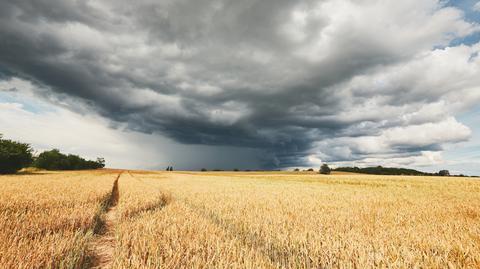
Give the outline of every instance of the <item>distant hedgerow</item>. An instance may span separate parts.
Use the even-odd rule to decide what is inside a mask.
[[[35,159],[34,163],[34,167],[49,170],[78,170],[97,169],[105,167],[105,160],[102,158],[97,158],[97,161],[86,160],[76,155],[71,154],[67,155],[63,154],[57,149],[52,150],[43,152]]]

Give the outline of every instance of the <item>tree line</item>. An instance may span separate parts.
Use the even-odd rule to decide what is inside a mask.
[[[417,170],[404,168],[397,168],[377,166],[375,167],[368,167],[364,168],[354,167],[340,167],[333,170],[338,171],[347,172],[367,174],[384,175],[397,175],[420,176],[445,176],[468,177],[468,175],[458,174],[460,175],[452,175],[449,170],[441,170],[437,172],[433,173],[423,172]]]
[[[335,169],[335,171],[349,172],[356,173],[368,174],[385,175],[405,175],[420,176],[424,176],[428,174],[423,172],[412,169],[402,168],[395,168],[387,167],[378,166],[374,167],[368,167],[364,168],[354,167],[340,167]]]
[[[34,156],[34,150],[29,144],[6,139],[0,134],[0,174],[10,174],[15,173],[26,167],[33,167],[48,170],[76,170],[97,169],[105,167],[105,161],[103,158],[99,158],[95,161],[85,159],[77,155],[61,153],[58,149],[54,149],[43,152],[37,156]]]
[[[439,172],[433,173],[422,172],[417,170],[405,168],[381,167],[383,166],[369,167],[362,168],[356,167],[340,167],[332,169],[325,163],[321,165],[319,172],[321,174],[329,174],[333,171],[347,172],[356,173],[366,174],[381,175],[394,175],[417,176],[452,176],[448,170],[440,170]],[[452,175],[459,177],[468,177],[465,175],[461,174],[459,175]],[[300,169],[296,168],[295,167],[294,171],[299,173]],[[303,171],[315,171],[311,168]]]

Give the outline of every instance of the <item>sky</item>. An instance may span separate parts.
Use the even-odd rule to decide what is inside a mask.
[[[105,157],[108,167],[139,169],[163,169],[171,164],[177,169],[282,169],[318,167],[324,162],[334,166],[377,166],[406,167],[430,172],[447,169],[454,173],[480,175],[480,1],[410,0],[400,1],[314,0],[174,0],[152,1],[90,0],[86,1],[54,0],[0,0],[0,132],[6,138],[28,142],[39,152],[53,148],[90,158]]]

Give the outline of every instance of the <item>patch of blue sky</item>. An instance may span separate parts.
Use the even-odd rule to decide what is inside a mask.
[[[450,0],[446,2],[446,6],[449,6],[456,7],[462,10],[464,13],[467,21],[474,22],[480,22],[480,10],[475,10],[475,6],[480,0]]]
[[[449,149],[444,152],[444,157],[450,164],[448,168],[457,173],[463,173],[471,175],[480,175],[480,105],[458,116],[457,120],[469,127],[472,131],[472,135],[469,141],[456,145],[452,148]]]
[[[12,103],[21,104],[23,109],[29,112],[37,114],[45,113],[55,111],[55,110],[52,106],[47,104],[42,101],[30,96],[25,95],[20,92],[14,91],[0,91],[0,103]]]
[[[472,131],[472,135],[471,139],[468,143],[469,149],[474,156],[480,160],[480,105],[478,105],[467,112],[458,116],[457,119],[461,122],[469,127]]]
[[[480,24],[480,10],[477,10],[474,8],[476,4],[480,2],[479,0],[451,0],[446,2],[446,6],[450,6],[460,8],[464,13],[465,19],[470,22]],[[462,44],[467,45],[471,45],[480,42],[480,32],[476,32],[468,36],[461,38],[454,39],[449,45],[452,46],[457,46]]]

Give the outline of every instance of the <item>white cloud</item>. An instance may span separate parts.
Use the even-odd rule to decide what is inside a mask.
[[[340,58],[342,53],[348,55],[361,53],[362,47],[369,46],[376,50],[376,54],[383,53],[390,57],[411,55],[422,49],[428,49],[433,46],[447,45],[452,38],[468,35],[479,28],[464,21],[462,12],[458,9],[442,7],[438,1],[416,1],[410,0],[402,1],[361,2],[341,1],[322,1],[312,7],[307,8],[304,4],[300,4],[292,12],[289,20],[284,27],[287,38],[291,38],[298,46],[296,50],[297,54],[310,61],[328,61],[330,57]]]
[[[478,2],[473,5],[473,10],[476,11],[480,12],[480,2]]]
[[[468,128],[451,117],[439,122],[431,122],[418,125],[398,126],[383,130],[379,135],[373,136],[347,137],[337,137],[317,142],[313,152],[317,152],[317,158],[328,160],[339,163],[350,160],[355,160],[359,163],[373,163],[381,160],[381,163],[398,166],[399,163],[406,163],[412,160],[417,160],[419,165],[426,162],[426,156],[436,156],[440,154],[444,145],[466,141],[471,137],[471,130]],[[315,156],[309,156],[307,160],[315,160]],[[421,157],[422,161],[418,158],[418,153],[422,153]],[[430,159],[429,160],[438,160],[438,158]],[[428,150],[428,148],[434,148],[434,150]]]
[[[419,155],[402,157],[394,157],[388,156],[387,158],[383,157],[370,157],[354,162],[353,166],[354,165],[360,167],[378,166],[379,165],[386,167],[420,167],[421,170],[425,167],[437,165],[444,165],[446,162],[442,156],[442,152],[422,151]],[[340,166],[343,164],[342,163],[336,164]],[[351,163],[348,165],[352,165]]]
[[[435,123],[432,122],[419,125],[414,125],[403,127],[397,127],[385,130],[381,136],[392,146],[399,145],[418,146],[416,147],[426,146],[434,144],[451,143],[465,141],[471,136],[471,130],[464,125],[458,122],[452,117],[450,117],[443,121]]]

